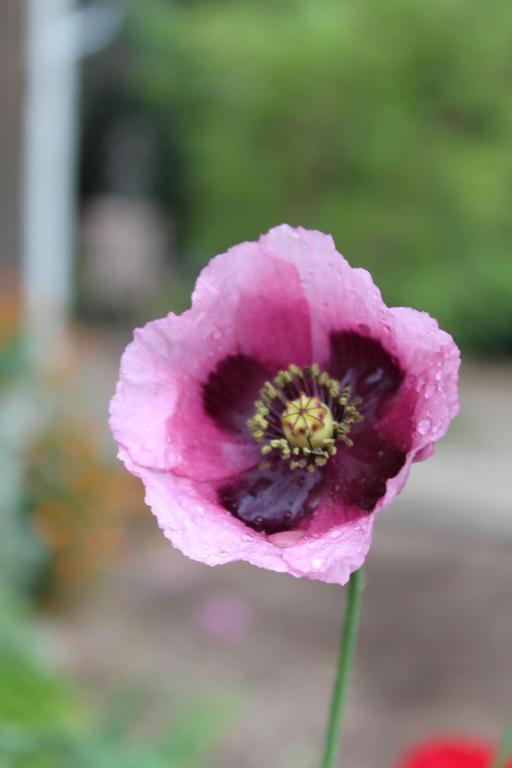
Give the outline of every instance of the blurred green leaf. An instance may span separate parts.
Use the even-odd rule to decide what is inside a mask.
[[[134,49],[133,83],[143,103],[166,132],[168,144],[184,159],[180,183],[181,241],[192,272],[232,243],[253,238],[282,220],[330,232],[351,263],[371,269],[389,304],[410,305],[432,312],[468,348],[492,353],[512,350],[512,218],[512,95],[510,88],[512,37],[512,5],[495,0],[482,4],[474,0],[361,0],[357,2],[290,0],[256,3],[225,1],[179,3],[149,0],[135,4],[128,36]]]
[[[208,756],[218,740],[232,707],[226,698],[191,701],[186,705],[180,700],[179,714],[155,733],[147,733],[147,726],[140,731],[140,721],[144,719],[144,703],[140,690],[133,686],[119,691],[108,710],[95,717],[85,706],[75,686],[41,657],[39,638],[28,609],[11,595],[7,598],[0,593],[0,606],[3,620],[0,629],[0,768],[122,768],[198,768],[209,764]]]
[[[180,713],[178,719],[174,720],[166,731],[164,738],[160,740],[160,749],[162,756],[166,758],[169,764],[181,768],[192,768],[209,764],[208,755],[218,739],[219,734],[223,729],[229,716],[232,716],[232,704],[224,698],[211,699],[193,702],[184,707],[180,707]]]

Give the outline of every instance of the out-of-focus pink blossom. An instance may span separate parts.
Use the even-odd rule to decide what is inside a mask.
[[[223,641],[240,641],[246,636],[250,629],[252,618],[249,605],[235,594],[223,593],[207,594],[198,606],[196,614],[199,624],[211,635]]]
[[[120,377],[111,406],[111,427],[126,467],[145,482],[146,498],[166,536],[187,555],[212,566],[240,559],[276,571],[342,584],[362,565],[370,545],[375,515],[395,498],[403,487],[412,462],[429,457],[458,410],[459,351],[453,341],[429,315],[407,308],[387,308],[368,271],[352,268],[336,250],[331,238],[318,232],[281,225],[256,241],[238,245],[212,260],[198,278],[190,311],[156,320],[137,330],[122,359]]]

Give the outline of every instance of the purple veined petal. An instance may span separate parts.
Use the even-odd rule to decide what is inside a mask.
[[[223,359],[214,370],[210,372],[207,379],[203,384],[203,405],[206,414],[223,429],[229,432],[251,437],[246,421],[253,415],[255,402],[258,398],[262,386],[266,380],[272,379],[276,371],[269,368],[255,358],[240,354],[234,354]]]
[[[350,386],[352,396],[361,399],[359,410],[364,415],[366,423],[378,420],[391,405],[399,390],[405,375],[398,362],[384,347],[380,341],[353,330],[331,331],[329,339],[330,345],[329,373],[340,381],[342,387]]]
[[[274,467],[266,469],[257,467],[242,473],[220,486],[218,493],[219,503],[249,527],[267,534],[272,534],[299,528],[302,521],[310,515],[318,505],[320,498],[319,492],[323,482],[323,473],[319,470],[313,473],[302,470],[291,471],[285,463],[279,461]]]

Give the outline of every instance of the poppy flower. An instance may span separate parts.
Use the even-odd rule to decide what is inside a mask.
[[[495,755],[495,749],[485,744],[460,741],[437,741],[413,749],[399,764],[399,768],[490,768]],[[512,768],[512,761],[508,767]]]
[[[178,316],[172,313],[137,330],[123,356],[117,390],[111,404],[111,427],[126,467],[144,481],[146,498],[167,538],[188,556],[214,566],[239,559],[273,570],[343,584],[362,565],[370,545],[375,514],[394,499],[403,487],[412,462],[428,457],[458,410],[457,387],[459,352],[452,339],[428,314],[407,308],[387,308],[368,271],[352,268],[336,250],[331,236],[282,224],[255,242],[243,243],[212,259],[198,278],[190,309]]]

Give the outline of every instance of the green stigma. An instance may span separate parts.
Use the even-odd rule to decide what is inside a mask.
[[[316,448],[322,447],[326,440],[331,440],[333,433],[333,418],[330,409],[318,397],[309,396],[302,392],[300,397],[288,403],[281,417],[281,425],[285,436],[289,444],[293,446],[303,448],[307,447]]]

